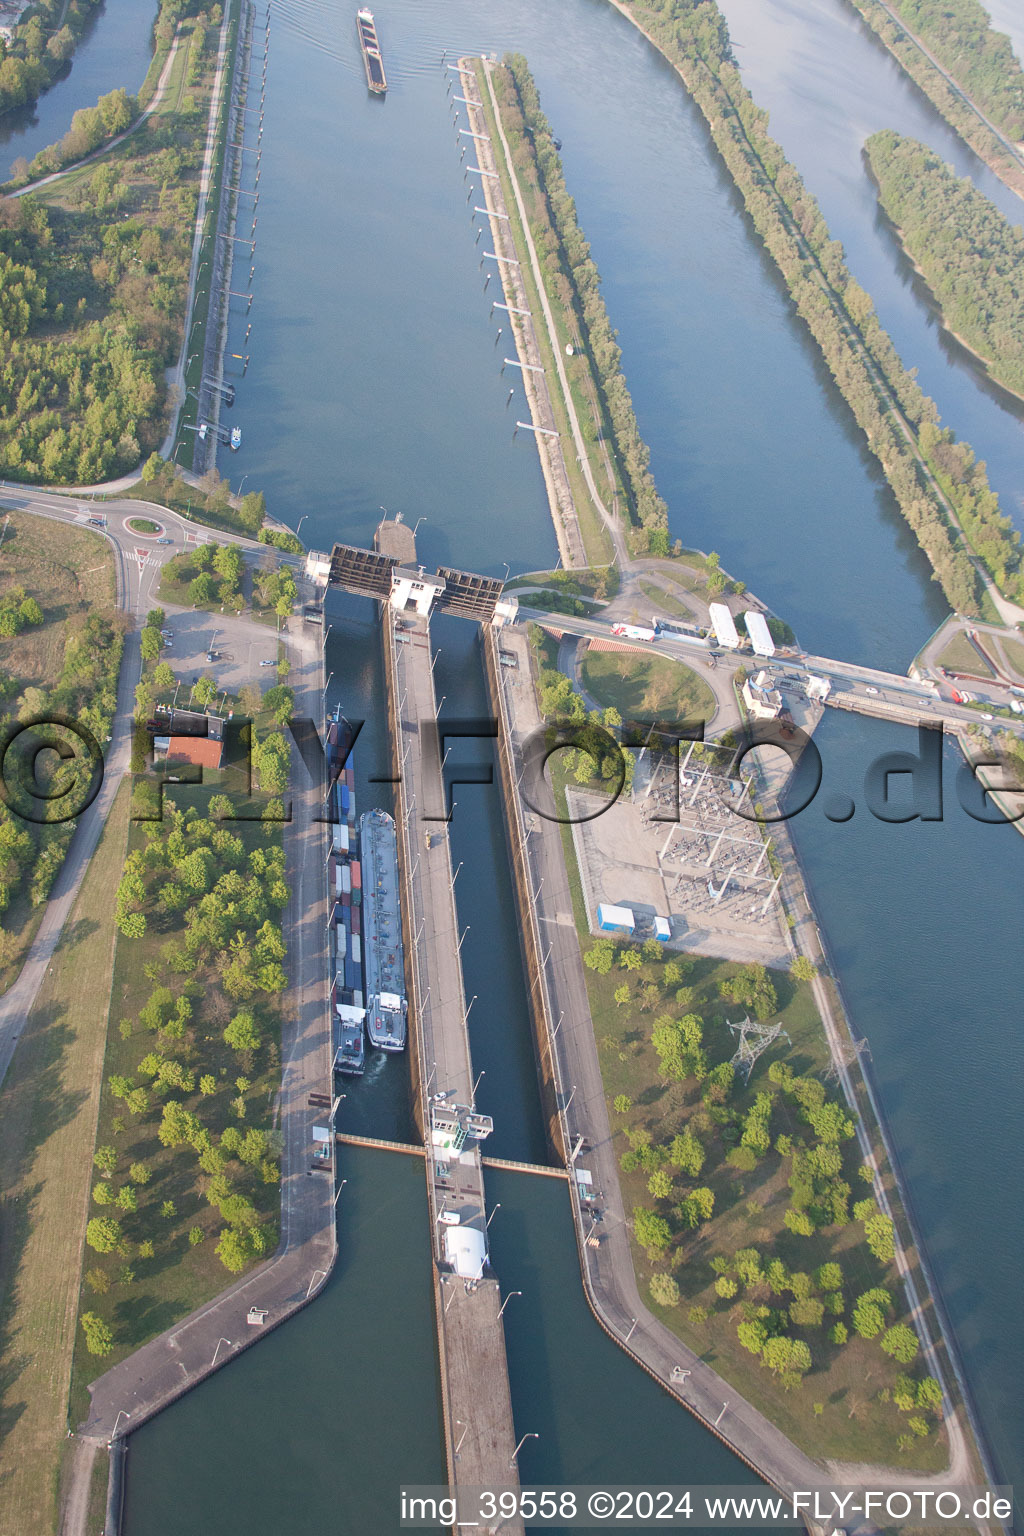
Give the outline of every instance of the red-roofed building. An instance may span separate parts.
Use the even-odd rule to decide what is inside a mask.
[[[191,736],[170,736],[168,740],[166,760],[168,766],[175,764],[188,764],[202,767],[217,768],[221,767],[224,742],[209,737]]]

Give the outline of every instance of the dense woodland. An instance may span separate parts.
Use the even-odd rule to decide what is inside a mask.
[[[0,38],[0,114],[34,103],[58,75],[71,56],[93,10],[97,8],[99,0],[70,0],[66,7],[61,0],[38,0],[23,15],[10,44]]]
[[[924,144],[885,130],[869,138],[864,150],[878,186],[881,206],[898,229],[909,256],[920,269],[941,308],[946,325],[989,363],[992,376],[1012,390],[1024,393],[1024,233],[1019,226],[1012,226],[999,210],[968,178],[960,179]]]
[[[871,302],[847,269],[841,243],[832,239],[819,206],[768,131],[768,115],[754,103],[732,61],[725,21],[712,0],[634,0],[631,10],[677,67],[706,119],[714,141],[743,196],[750,217],[783,276],[799,314],[810,329],[837,384],[880,463],[903,514],[925,552],[953,610],[976,614],[980,603],[980,587],[971,549],[1010,597],[1024,596],[1018,537],[988,485],[984,470],[968,447],[939,427],[937,409],[902,363]],[[969,541],[969,549],[926,471],[926,461]],[[927,455],[931,443],[941,443],[951,464],[948,472]]]
[[[203,104],[186,94],[176,114],[154,115],[110,157],[39,195],[0,200],[0,474],[18,480],[93,484],[128,470],[157,445],[163,429],[166,369],[174,362],[180,343],[196,198],[193,184],[200,168],[204,115]],[[124,92],[114,92],[76,118],[56,157],[86,151],[94,139],[119,130],[130,120],[135,106]]]
[[[640,531],[637,548],[666,556],[669,552],[667,508],[658,493],[649,466],[649,451],[640,434],[632,402],[620,365],[621,355],[601,294],[599,274],[577,220],[575,204],[566,188],[562,164],[525,58],[517,54],[506,56],[503,69],[494,74],[499,103],[516,168],[534,167],[548,225],[535,231],[538,255],[548,289],[575,316],[594,370],[618,459],[628,491],[631,514]]]
[[[992,29],[989,15],[978,0],[890,0],[891,7],[899,14],[911,31],[925,42],[941,63],[984,111],[1012,140],[1024,140],[1024,76],[1008,36]]]
[[[70,776],[87,784],[91,771],[80,742],[67,733],[45,727],[41,734],[20,731],[27,722],[44,717],[76,720],[102,749],[112,728],[123,639],[123,618],[105,604],[87,612],[85,602],[72,606],[68,588],[80,586],[79,572],[86,557],[102,564],[105,555],[99,539],[75,529],[64,560],[47,531],[18,520],[5,526],[0,565],[0,745],[8,752],[0,810],[0,969],[17,962],[26,910],[40,908],[48,896],[76,824],[62,819],[69,801],[56,793],[48,802],[21,786],[46,778],[66,786]],[[77,754],[76,764],[31,760],[39,744],[62,738]]]

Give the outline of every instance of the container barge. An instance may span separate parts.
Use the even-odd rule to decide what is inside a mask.
[[[334,1070],[347,1075],[360,1075],[365,1068],[365,1013],[362,959],[361,873],[355,803],[354,769],[351,762],[352,732],[342,719],[339,705],[329,723],[326,742],[327,786],[325,810],[331,836],[326,868],[332,1031],[335,1049]]]
[[[371,1045],[388,1053],[405,1049],[407,1034],[407,1008],[400,906],[396,826],[393,819],[382,810],[376,809],[362,815],[360,826],[364,888],[366,1011],[366,1028]]]
[[[384,95],[388,88],[373,13],[368,9],[362,8],[357,11],[357,28],[369,91],[377,95]]]

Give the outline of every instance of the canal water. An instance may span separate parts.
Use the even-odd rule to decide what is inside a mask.
[[[711,549],[793,623],[808,648],[903,668],[946,611],[929,572],[789,302],[673,72],[603,0],[507,0],[499,11],[478,0],[391,0],[378,18],[391,87],[383,103],[366,95],[350,9],[332,0],[274,0],[249,367],[234,407],[246,444],[223,468],[266,487],[271,507],[315,546],[369,541],[382,506],[418,521],[421,558],[500,574],[553,564],[557,554],[532,441],[511,435],[522,395],[506,408],[508,381],[473,226],[438,55],[518,47],[529,56],[597,262],[653,466],[679,538]],[[956,1322],[973,1388],[1005,1475],[1021,1474],[1020,1360],[1012,1352],[1021,1215],[1006,1203],[1020,1151],[1011,1127],[1022,1078],[1019,1039],[1012,1027],[1021,849],[1013,833],[980,828],[957,812],[921,837],[862,819],[837,827],[810,809],[796,828],[856,1025],[872,1038],[873,1066],[940,1286]],[[134,1436],[129,1460],[127,1536],[169,1536],[201,1528],[260,1535],[302,1525],[348,1532],[394,1528],[388,1501],[401,1481],[441,1476],[421,1169],[412,1159],[346,1151],[339,1266],[323,1299]],[[544,1435],[523,1449],[525,1476],[746,1480],[745,1470],[608,1344],[585,1308],[561,1186],[502,1174],[488,1180],[502,1207],[491,1233],[503,1285],[525,1291],[507,1311],[516,1426]],[[496,1116],[495,1153],[539,1159],[543,1151],[496,790],[460,785],[452,834],[466,978],[481,1106]],[[823,145],[811,118],[775,128],[819,195],[898,340],[929,333],[919,294],[905,283],[862,195],[843,229],[839,193],[856,139],[900,109],[886,55],[859,39],[858,90],[871,112],[835,92],[813,108],[843,118]],[[360,805],[387,804],[385,757],[378,641],[369,607],[350,602],[329,613],[327,701],[368,722],[357,748]],[[966,365],[933,348],[921,380],[948,418],[1011,482],[1013,465],[1000,449],[1007,413]],[[385,1137],[411,1134],[405,1063],[384,1062],[348,1092],[340,1123]],[[451,620],[435,630],[441,715],[470,715],[483,705],[472,631]],[[859,774],[882,740],[872,726],[828,717],[821,749]],[[806,23],[802,71],[831,68],[832,34]],[[783,48],[755,86],[770,106],[792,63]],[[449,763],[485,763],[480,747],[462,744]]]

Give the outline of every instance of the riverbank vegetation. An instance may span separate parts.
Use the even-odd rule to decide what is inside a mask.
[[[896,227],[907,254],[921,272],[941,310],[944,324],[987,363],[991,378],[1024,396],[1024,298],[1019,279],[1024,267],[1024,234],[967,178],[960,178],[922,143],[887,130],[868,138],[864,152],[878,187],[879,204]]]
[[[826,1087],[827,1048],[807,980],[762,967],[668,953],[655,940],[641,945],[583,938],[588,990],[609,1109],[619,1154],[624,1205],[631,1215],[637,1277],[653,1312],[809,1454],[935,1470],[947,1464],[938,1385],[923,1368],[895,1263],[893,1223],[876,1207],[847,1108]],[[787,1033],[754,1066],[748,1082],[733,1061],[737,1040],[727,1025],[747,1016],[781,1023]]]
[[[621,365],[621,357],[600,290],[600,277],[577,219],[575,205],[566,188],[560,157],[525,58],[511,53],[493,73],[494,86],[515,169],[521,184],[548,297],[568,318],[570,332],[598,389],[601,432],[612,444],[632,522],[634,550],[669,555],[668,515],[649,468],[649,451],[641,437]],[[581,414],[585,432],[595,430],[586,411]]]
[[[181,333],[207,110],[214,63],[202,17],[192,16],[190,26],[204,37],[201,69],[194,85],[177,93],[108,154],[21,198],[0,198],[0,328],[6,333],[4,367],[0,375],[0,473],[10,479],[61,484],[93,484],[132,468],[156,446],[164,431],[167,400],[165,371],[176,360]]]
[[[68,716],[89,730],[101,749],[109,736],[115,712],[125,622],[115,608],[113,555],[105,540],[83,528],[71,528],[20,511],[6,514],[0,545],[0,738],[6,743],[24,722],[45,715]],[[7,772],[8,796],[0,804],[0,981],[5,991],[18,973],[74,830],[75,822],[39,822],[25,817],[43,815],[38,799],[29,802],[13,791],[14,777]]]
[[[1007,124],[1020,113],[1019,69],[1008,38],[990,28],[988,16],[976,0],[958,0],[953,4],[923,6],[920,0],[903,5],[892,4],[965,91],[969,92],[993,123],[998,124],[1005,108]],[[850,0],[862,17],[945,120],[989,167],[1016,191],[1024,191],[1024,169],[994,132],[879,0]],[[977,48],[963,47],[964,36],[972,37]],[[1020,131],[1007,134],[1013,141],[1022,138]]]
[[[744,199],[749,216],[783,276],[797,310],[814,336],[830,371],[883,470],[900,509],[929,560],[951,606],[957,612],[978,613],[982,596],[972,551],[1009,598],[1024,597],[1019,540],[967,445],[957,444],[948,429],[940,431],[936,407],[904,367],[869,298],[849,272],[840,243],[832,239],[817,202],[769,132],[767,114],[755,104],[732,61],[725,20],[712,0],[633,1],[623,7],[648,33],[677,69],[707,122],[711,136]],[[973,466],[966,479],[937,470],[927,425]]]
[[[128,824],[128,785],[117,795],[69,920],[43,977],[0,1092],[0,1358],[4,1363],[0,1376],[0,1527],[7,1536],[50,1536],[57,1528],[58,1470],[67,1442],[67,1413],[91,1169],[114,953],[114,915],[111,897],[123,866]]]
[[[270,1112],[280,1076],[280,1003],[287,984],[281,914],[288,898],[279,818],[263,821],[252,807],[225,795],[206,769],[202,788],[164,793],[162,820],[135,820],[116,900],[117,947],[94,1162],[95,1167],[76,1355],[77,1387],[222,1289],[228,1277],[275,1250],[277,1239],[280,1146]],[[133,814],[150,816],[158,809],[152,787],[143,779],[134,789]],[[233,821],[239,812],[257,819]]]
[[[72,55],[94,11],[99,8],[99,0],[36,0],[23,13],[10,41],[0,40],[0,115],[17,108],[31,106],[57,78]]]
[[[1024,75],[1008,35],[993,30],[990,16],[979,0],[889,0],[890,7],[905,23],[908,29],[923,41],[976,104],[1014,142],[1024,140]]]

